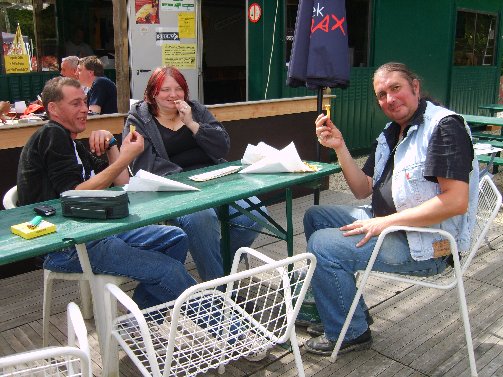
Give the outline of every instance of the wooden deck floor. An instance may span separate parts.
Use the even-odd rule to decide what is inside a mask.
[[[398,286],[373,278],[365,297],[374,320],[372,327],[374,343],[370,350],[343,355],[333,364],[326,358],[309,354],[301,347],[306,376],[447,376],[458,377],[470,375],[462,324],[459,317],[455,291],[442,292],[404,285]],[[484,245],[469,271],[465,284],[467,294],[479,376],[503,376],[503,257],[503,224],[496,223],[489,237],[493,250]],[[42,323],[42,297],[43,277],[41,270],[31,272],[0,280],[0,356],[41,347]],[[292,352],[277,346],[264,361],[256,363],[240,360],[227,366],[225,376],[297,376]],[[79,302],[77,284],[72,282],[55,282],[51,322],[51,344],[66,343],[65,306],[70,301]],[[306,244],[302,227],[302,214],[312,203],[312,195],[294,200],[295,252],[304,252]],[[286,255],[285,244],[268,236],[261,235],[252,246],[277,259]],[[101,376],[101,363],[93,320],[87,320],[86,324],[92,349],[93,371],[96,376]],[[321,196],[321,203],[356,203],[351,195],[342,192],[324,191]],[[120,366],[122,376],[138,376],[139,373],[124,356]],[[284,223],[284,205],[278,204],[268,209],[274,217]],[[304,328],[297,328],[297,335],[302,346],[308,336]],[[195,273],[193,263],[189,261],[186,267]],[[132,289],[135,283],[130,283],[126,288]]]

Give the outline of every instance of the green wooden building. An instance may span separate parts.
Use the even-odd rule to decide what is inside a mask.
[[[423,88],[433,97],[452,109],[461,113],[482,114],[477,105],[497,102],[499,82],[502,75],[503,39],[503,0],[346,0],[347,25],[352,65],[349,89],[335,91],[333,117],[344,133],[352,150],[366,149],[382,128],[386,120],[376,105],[372,89],[371,77],[376,67],[388,61],[405,62],[423,78]],[[298,0],[195,0],[199,3],[204,39],[203,47],[202,82],[205,89],[204,97],[207,104],[293,97],[316,94],[303,88],[290,88],[286,86],[287,67],[293,36]],[[32,0],[33,4],[46,12],[53,10],[55,29],[48,30],[38,42],[43,49],[62,57],[61,47],[71,34],[71,28],[77,23],[86,30],[86,42],[106,53],[113,52],[110,48],[112,17],[119,0],[100,1],[92,0]],[[0,75],[0,99],[34,99],[46,80],[58,72],[35,72],[24,75]],[[249,10],[253,3],[261,9],[261,17],[252,21]],[[30,0],[17,0],[28,4]]]
[[[377,106],[372,89],[372,75],[375,68],[388,61],[397,61],[405,63],[420,75],[423,81],[423,88],[433,97],[456,112],[473,114],[484,113],[478,109],[478,105],[497,102],[499,85],[502,74],[503,40],[503,1],[499,0],[346,0],[347,24],[352,65],[349,88],[343,90],[337,89],[333,91],[336,95],[333,117],[345,135],[352,149],[365,149],[382,128],[386,120]],[[287,62],[293,34],[298,1],[291,0],[279,1],[262,0],[258,2],[263,7],[264,21],[249,26],[249,99],[277,98],[310,94],[315,92],[302,89],[293,89],[286,86]],[[264,85],[269,82],[268,91]]]

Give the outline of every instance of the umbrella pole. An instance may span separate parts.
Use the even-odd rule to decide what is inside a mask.
[[[317,115],[322,113],[323,99],[323,87],[319,87],[318,89],[317,98]],[[320,194],[320,190],[319,185],[315,188],[314,195],[314,205],[318,205],[319,204]],[[316,139],[316,159],[319,163],[321,159],[320,154],[320,145],[318,141]]]

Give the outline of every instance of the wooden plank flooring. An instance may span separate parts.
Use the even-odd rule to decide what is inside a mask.
[[[306,353],[302,345],[309,337],[304,328],[296,328],[306,375],[319,377],[330,376],[378,376],[382,377],[423,376],[461,377],[470,375],[463,328],[459,313],[455,290],[444,292],[402,284],[398,285],[372,277],[364,295],[374,320],[372,327],[374,342],[371,350],[341,355],[333,365],[327,358]],[[503,257],[503,223],[497,222],[491,232],[489,239],[494,249],[483,246],[467,274],[465,286],[469,309],[479,376],[503,376]],[[41,270],[31,272],[0,280],[0,356],[42,347],[42,299],[43,275]],[[279,346],[272,350],[266,359],[257,363],[240,360],[227,366],[225,376],[290,377],[297,375],[294,359],[288,348]],[[69,301],[79,302],[77,282],[58,281],[54,283],[52,313],[50,323],[51,345],[64,344],[66,340],[66,306]],[[312,205],[312,196],[294,199],[294,248],[296,253],[305,252],[306,243],[303,232],[302,220],[303,212]],[[286,245],[272,236],[260,235],[252,246],[276,259],[286,256]],[[96,376],[101,376],[101,359],[93,320],[87,320],[88,336],[92,348],[93,372]],[[330,191],[324,191],[321,195],[321,203],[357,203],[349,193]],[[134,377],[140,375],[130,361],[122,355],[120,367],[122,377]],[[269,208],[269,212],[280,224],[285,225],[284,204],[277,204]],[[190,259],[185,266],[196,276],[194,264]],[[136,283],[131,282],[121,288],[131,290]],[[216,372],[207,375],[217,376]]]

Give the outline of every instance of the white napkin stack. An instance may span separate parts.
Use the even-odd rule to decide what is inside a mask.
[[[172,180],[165,178],[143,170],[139,170],[135,176],[131,177],[128,185],[125,185],[124,189],[127,191],[187,191],[194,190],[198,191],[199,189],[195,187]]]
[[[240,173],[271,173],[294,172],[313,172],[314,169],[305,164],[300,158],[300,157],[293,142],[281,150],[278,150],[262,142],[261,142],[256,146],[252,145],[248,145],[241,161],[244,164],[249,164],[251,165],[238,172]]]

